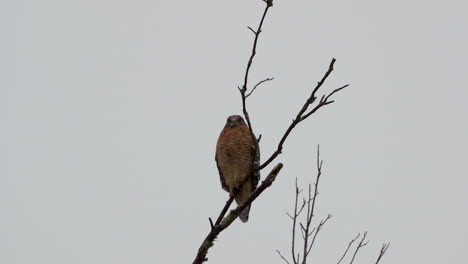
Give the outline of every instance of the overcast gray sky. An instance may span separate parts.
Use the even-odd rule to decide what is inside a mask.
[[[253,36],[246,26],[256,26],[264,6],[261,0],[217,1],[59,1],[1,0],[0,5],[0,264],[48,264],[191,263],[202,240],[209,230],[208,216],[215,217],[228,197],[220,185],[214,158],[215,143],[228,115],[241,113],[241,106],[237,88],[241,83]],[[297,127],[286,143],[284,153],[277,159],[286,165],[274,185],[254,203],[248,224],[237,221],[221,235],[209,253],[209,263],[282,263],[274,249],[289,253],[290,222],[285,213],[293,206],[294,178],[304,187],[313,180],[316,145],[320,143],[324,167],[317,217],[335,214],[320,235],[313,256],[318,263],[335,263],[351,238],[359,232],[368,231],[369,245],[360,251],[358,263],[372,263],[383,241],[393,243],[382,263],[468,263],[467,191],[468,123],[468,3],[461,0],[435,1],[305,0],[277,1],[266,19],[251,77],[252,83],[271,76],[276,79],[260,88],[248,101],[255,130],[263,135],[261,143],[263,159],[271,154],[282,134],[314,85],[324,73],[332,57],[337,57],[336,70],[324,87],[323,93],[348,82],[352,86],[336,96],[336,102]]]

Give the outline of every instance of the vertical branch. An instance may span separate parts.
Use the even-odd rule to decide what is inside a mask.
[[[254,31],[251,29],[255,36],[254,40],[251,54],[247,64],[246,70],[244,76],[244,82],[242,86],[242,91],[245,93],[247,91],[248,79],[250,71],[251,66],[253,62],[253,60],[256,54],[256,49],[259,37],[265,18],[270,7],[272,7],[272,1],[269,3],[267,3],[265,9],[258,27],[256,31]]]
[[[314,215],[315,209],[316,199],[318,195],[318,188],[319,182],[322,172],[322,168],[323,162],[320,158],[320,150],[318,145],[317,150],[317,170],[318,170],[315,183],[314,184],[314,189],[313,196],[311,196],[311,185],[309,185],[309,197],[307,203],[307,210],[306,225],[304,229],[305,236],[304,240],[303,257],[302,264],[306,264],[307,260],[308,252],[310,252],[308,245],[308,240],[311,235],[310,228]],[[329,215],[325,222],[332,216]],[[318,226],[321,227],[321,225]]]
[[[298,199],[299,195],[301,192],[298,187],[297,181],[297,177],[296,179],[296,191],[295,200],[294,217],[291,217],[293,221],[292,228],[292,240],[291,253],[293,261],[293,263],[297,264],[299,260],[299,256],[298,255],[296,259],[295,246],[296,237],[295,239],[296,232],[297,220],[298,217],[301,213],[305,206],[305,200],[303,200],[303,202],[299,210],[298,209]]]
[[[262,31],[262,27],[269,8],[273,6],[273,0],[264,0],[266,6],[256,32],[249,27],[249,29],[253,32],[255,36],[251,53],[246,68],[244,76],[244,82],[242,88],[238,88],[240,92],[242,101],[242,110],[245,118],[248,125],[251,136],[253,141],[255,145],[253,160],[255,161],[257,154],[259,150],[258,142],[255,136],[250,118],[247,110],[246,101],[247,97],[254,91],[252,90],[250,94],[246,94],[248,89],[248,79],[253,60],[256,54],[256,50],[260,34]]]

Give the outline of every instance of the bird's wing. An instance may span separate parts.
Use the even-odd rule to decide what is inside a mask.
[[[260,179],[260,171],[258,170],[256,171],[254,171],[252,177],[252,182],[254,189],[256,188]],[[253,166],[255,168],[259,167],[260,165],[260,148],[258,144],[257,145],[257,151],[254,159]],[[254,145],[253,152],[255,151],[255,147]],[[258,142],[258,139],[257,140]]]
[[[229,192],[229,190],[226,184],[224,176],[223,176],[221,168],[220,168],[218,160],[217,155],[215,155],[215,159],[219,174],[220,178],[221,185],[223,189]]]

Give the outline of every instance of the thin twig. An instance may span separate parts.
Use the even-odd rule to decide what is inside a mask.
[[[345,251],[340,259],[337,263],[337,264],[341,264],[340,263],[344,258],[348,252],[352,244],[359,238],[360,234],[359,232],[358,234],[355,238],[350,241]]]
[[[290,264],[287,259],[283,256],[279,250],[276,250],[276,251],[281,258],[288,264]]]
[[[316,229],[314,229],[315,231],[314,236],[312,240],[308,250],[307,251],[307,257],[310,253],[310,249],[311,250],[315,242],[317,236],[320,230],[321,230],[328,220],[332,218],[333,216],[332,214],[328,214],[328,215],[325,219],[321,221]],[[313,233],[312,231],[311,234]]]
[[[265,82],[271,81],[274,80],[274,77],[270,77],[272,78],[267,78],[257,83],[253,88],[245,97],[247,98],[254,92],[257,87]]]
[[[390,243],[384,243],[381,248],[379,255],[376,262],[374,263],[377,264],[378,264],[381,259],[385,254],[387,250],[390,245]]]
[[[323,161],[320,160],[320,149],[318,145],[317,150],[317,171],[316,180],[314,185],[314,189],[313,196],[312,195],[311,185],[309,185],[309,197],[307,203],[307,212],[305,230],[305,235],[303,252],[303,256],[302,264],[306,264],[307,260],[308,252],[310,252],[310,248],[308,246],[308,240],[312,232],[309,232],[313,217],[314,217],[315,209],[316,199],[318,195],[318,191],[319,181],[322,174],[322,169]],[[332,216],[330,215],[325,221],[325,222]],[[314,235],[313,241],[316,239]],[[313,242],[310,244],[313,245]]]
[[[299,214],[298,211],[298,198],[300,193],[299,188],[297,182],[297,176],[296,179],[296,189],[294,213],[293,221],[292,226],[292,243],[291,252],[293,260],[293,264],[294,262],[296,264],[297,262],[295,258],[295,238],[296,230],[295,232],[297,218],[300,213],[304,207],[305,203],[303,205],[299,211]]]
[[[292,226],[292,243],[291,252],[293,260],[293,263],[297,264],[299,259],[299,256],[296,260],[295,247],[295,243],[296,239],[295,239],[297,220],[298,217],[302,212],[305,207],[306,203],[304,199],[303,202],[299,209],[298,208],[298,202],[299,194],[303,191],[299,189],[297,182],[297,177],[296,180],[296,185],[294,213],[294,217],[288,214],[293,221]],[[303,238],[304,238],[305,234],[303,231],[303,227],[301,223],[300,222],[301,227],[300,231]]]
[[[352,264],[359,250],[363,247],[367,245],[369,241],[365,242],[364,242],[366,238],[367,234],[367,232],[364,232],[363,236],[355,251],[351,260],[349,264]]]

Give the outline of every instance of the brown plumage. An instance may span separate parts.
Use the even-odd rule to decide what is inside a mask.
[[[251,137],[249,129],[242,117],[237,115],[233,115],[228,118],[226,124],[219,137],[216,148],[216,156],[215,158],[219,172],[222,188],[230,193],[236,193],[235,199],[238,204],[242,203],[255,189],[258,183],[260,176],[259,172],[254,172],[253,167],[257,166],[260,158],[259,149],[254,160],[255,144]],[[239,217],[243,222],[247,222],[249,216],[250,206],[242,211]],[[248,176],[249,178],[246,183],[242,185]]]

